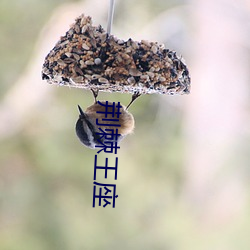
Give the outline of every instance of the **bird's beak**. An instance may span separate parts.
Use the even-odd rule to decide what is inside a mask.
[[[78,104],[78,109],[80,114],[80,118],[82,118],[86,119],[86,115],[85,114],[79,105]]]

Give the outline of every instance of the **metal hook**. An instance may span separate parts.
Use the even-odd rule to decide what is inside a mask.
[[[109,8],[108,19],[107,32],[109,36],[111,33],[112,26],[114,13],[115,1],[116,0],[110,0],[110,4]]]

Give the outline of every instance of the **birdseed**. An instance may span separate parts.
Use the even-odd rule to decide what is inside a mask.
[[[154,93],[165,94],[188,94],[190,90],[190,81],[189,72],[184,62],[182,57],[176,55],[176,52],[164,48],[164,45],[160,45],[156,42],[151,42],[144,40],[137,42],[131,39],[124,41],[106,33],[106,31],[100,26],[97,27],[92,25],[91,16],[80,15],[75,21],[64,37],[63,35],[55,46],[46,57],[43,65],[42,74],[42,78],[52,84],[54,84],[89,89],[93,88],[101,91],[112,92],[150,94]]]

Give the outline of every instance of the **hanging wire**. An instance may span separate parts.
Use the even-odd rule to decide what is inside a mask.
[[[115,4],[115,0],[110,0],[110,4],[109,9],[108,18],[107,33],[110,34],[111,34],[112,25],[113,21],[114,9]]]

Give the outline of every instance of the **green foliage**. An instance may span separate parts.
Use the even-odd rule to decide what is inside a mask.
[[[1,57],[0,64],[0,97],[2,97],[5,92],[15,81],[25,68],[31,54],[42,26],[50,16],[55,7],[65,2],[70,2],[66,0],[52,0],[54,1],[46,0],[41,1],[39,0],[1,0],[0,5],[0,33],[1,31],[0,39],[0,53]]]

